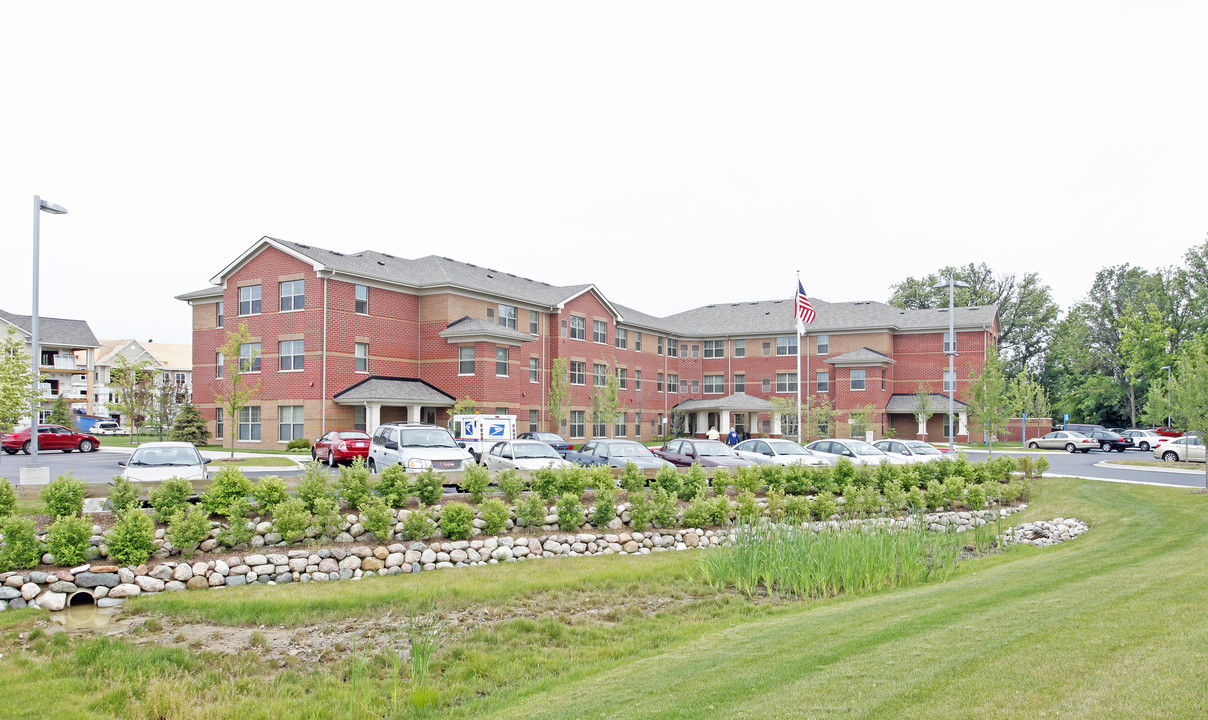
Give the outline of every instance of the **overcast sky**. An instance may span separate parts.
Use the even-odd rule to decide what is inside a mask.
[[[891,283],[953,263],[984,262],[1001,271],[1039,271],[1063,308],[1085,295],[1098,268],[1127,262],[1153,269],[1173,264],[1208,235],[1208,106],[1204,2],[962,2],[623,3],[185,3],[8,2],[0,6],[0,138],[0,309],[30,313],[32,198],[35,193],[70,210],[67,216],[42,215],[41,315],[86,319],[98,336],[190,342],[189,309],[173,296],[207,286],[211,277],[264,234],[350,253],[368,248],[412,258],[435,253],[556,284],[594,282],[611,300],[660,316],[710,303],[792,296],[797,269],[810,296],[830,301],[887,300]]]

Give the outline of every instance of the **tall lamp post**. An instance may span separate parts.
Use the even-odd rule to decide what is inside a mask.
[[[36,467],[39,443],[38,432],[39,420],[38,416],[41,403],[41,393],[39,380],[40,374],[39,285],[39,262],[40,212],[46,212],[52,214],[66,214],[67,210],[59,205],[48,202],[35,195],[33,199],[32,287],[32,354],[31,363],[33,375],[33,397],[31,405],[31,451],[30,468]]]
[[[1171,388],[1172,376],[1172,366],[1163,366],[1159,369],[1164,369],[1168,371],[1168,383],[1167,387],[1168,393],[1168,420],[1167,427],[1172,426],[1172,419],[1170,414],[1171,410],[1172,392]]]
[[[949,277],[943,282],[932,287],[936,290],[947,288],[949,292],[949,329],[947,346],[945,353],[948,357],[948,375],[952,381],[952,386],[948,392],[949,449],[954,451],[954,440],[956,432],[954,425],[954,398],[956,390],[956,379],[954,367],[954,360],[957,354],[954,327],[954,292],[956,287],[969,287],[968,283]]]

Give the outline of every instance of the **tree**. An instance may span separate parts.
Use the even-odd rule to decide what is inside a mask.
[[[1131,305],[1121,321],[1121,332],[1119,352],[1128,386],[1128,405],[1131,427],[1136,427],[1138,408],[1137,391],[1138,385],[1143,389],[1143,393],[1151,387],[1154,379],[1160,377],[1162,367],[1168,363],[1175,332],[1167,325],[1157,304]]]
[[[56,399],[52,406],[49,418],[50,424],[60,425],[71,429],[73,428],[72,415],[65,398],[60,394]]]
[[[165,381],[155,387],[151,394],[149,411],[148,415],[151,423],[155,426],[160,442],[171,432],[171,428],[181,404],[188,400],[188,393],[184,386]]]
[[[176,415],[171,434],[171,440],[179,442],[189,442],[198,446],[205,445],[208,441],[211,434],[202,415],[190,401],[186,401]]]
[[[250,344],[251,338],[245,323],[240,323],[238,331],[228,331],[226,343],[218,349],[224,359],[230,358],[232,362],[227,362],[221,387],[222,391],[216,396],[216,400],[223,408],[231,424],[238,428],[240,411],[246,407],[259,389],[259,379],[253,385],[247,376],[259,354],[254,351],[245,357],[241,352],[244,346]],[[228,432],[230,439],[230,457],[234,459],[235,445],[238,430]]]
[[[815,438],[825,438],[831,436],[837,419],[841,413],[834,407],[829,395],[822,393],[815,393],[810,395],[808,401],[807,430]]]
[[[566,359],[558,358],[553,361],[551,370],[547,406],[550,415],[549,420],[553,427],[551,431],[557,433],[561,432],[561,428],[564,423],[566,411],[566,407],[570,397],[570,389],[568,363]]]
[[[908,277],[903,281],[892,286],[893,291],[889,303],[894,306],[913,309],[947,308],[949,301],[947,288],[935,289],[936,285],[951,277],[969,284],[968,288],[956,288],[955,303],[960,306],[997,304],[1001,331],[999,345],[1007,366],[1014,371],[1027,367],[1039,369],[1058,317],[1058,307],[1052,297],[1050,288],[1041,281],[1037,273],[1032,272],[1019,277],[1012,273],[995,275],[992,269],[984,263],[977,265],[971,263],[960,268],[949,266],[922,278]]]
[[[768,398],[773,406],[773,417],[779,416],[781,432],[784,437],[797,437],[797,424],[799,413],[804,427],[807,421],[807,404],[803,402],[799,406],[794,398],[775,396]],[[803,434],[807,428],[802,427]]]
[[[467,395],[465,398],[456,402],[450,411],[451,415],[472,415],[477,413],[477,403]]]
[[[1007,403],[1011,414],[1023,417],[1037,418],[1052,417],[1052,409],[1047,392],[1044,387],[1029,374],[1021,372],[1008,380],[1007,397]],[[1021,431],[1025,440],[1027,429],[1026,420]]]
[[[615,421],[620,411],[619,386],[619,379],[615,373],[608,370],[606,365],[605,374],[605,386],[593,388],[590,397],[592,405],[592,412],[593,422],[606,425],[606,437],[612,437]]]
[[[24,344],[10,325],[4,338],[0,343],[0,432],[9,432],[24,418],[29,416],[34,403],[40,401],[41,391],[34,391],[34,372],[31,366],[31,358],[24,348]]]
[[[986,348],[982,370],[970,369],[971,382],[965,401],[968,406],[970,415],[977,417],[985,433],[992,439],[1005,428],[1011,412],[1007,390],[1007,381],[996,351],[992,346]],[[992,444],[989,453],[992,455]]]
[[[926,441],[926,425],[929,419],[937,412],[931,403],[931,394],[923,381],[919,381],[916,394],[917,400],[916,408],[913,414],[922,431],[922,440]]]
[[[119,391],[114,404],[125,417],[130,429],[129,443],[133,444],[135,438],[145,419],[150,399],[150,393],[148,387],[151,377],[148,361],[144,360],[132,363],[124,355],[118,354],[110,371],[110,384]]]
[[[1175,424],[1200,437],[1202,443],[1208,435],[1208,389],[1208,336],[1202,336],[1184,343],[1174,361],[1168,386],[1163,377],[1155,382],[1155,392],[1151,393],[1145,412],[1146,420],[1159,425],[1168,415]],[[1205,488],[1208,489],[1208,463],[1205,463]]]
[[[863,439],[873,416],[878,411],[874,405],[869,404],[859,408],[849,411],[849,433],[850,437]]]

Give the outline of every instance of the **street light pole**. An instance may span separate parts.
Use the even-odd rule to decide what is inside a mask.
[[[955,435],[954,418],[954,397],[956,390],[956,381],[954,365],[954,359],[957,354],[956,347],[954,325],[954,292],[956,287],[970,287],[967,283],[949,277],[942,283],[935,285],[932,289],[942,289],[947,287],[949,294],[949,329],[947,347],[945,353],[948,357],[948,374],[952,381],[952,386],[948,393],[949,450],[953,452]]]
[[[1171,391],[1172,374],[1172,370],[1171,366],[1163,366],[1159,369],[1166,369],[1168,372],[1168,383],[1167,387],[1168,393],[1168,419],[1167,428],[1172,425],[1171,413],[1172,389]]]
[[[39,420],[38,416],[41,403],[40,374],[39,280],[40,212],[46,212],[52,214],[66,214],[67,210],[61,206],[43,200],[35,194],[33,206],[32,280],[31,336],[32,342],[32,353],[31,362],[33,377],[32,384],[33,396],[31,404],[31,413],[30,436],[31,454],[30,467],[36,466],[39,445],[38,432]]]

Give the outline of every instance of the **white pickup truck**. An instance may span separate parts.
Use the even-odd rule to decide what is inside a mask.
[[[499,441],[514,439],[516,435],[516,415],[495,415],[475,414],[473,415],[455,415],[450,420],[449,429],[457,443],[466,449],[480,462],[483,454]]]

